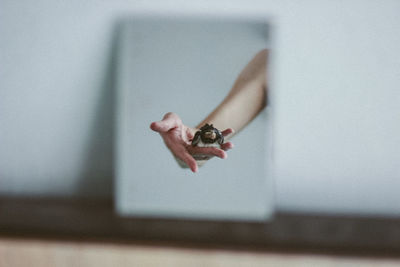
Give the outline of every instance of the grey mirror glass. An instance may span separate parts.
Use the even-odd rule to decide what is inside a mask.
[[[272,180],[270,175],[268,150],[270,137],[267,130],[269,119],[269,109],[265,110],[244,129],[231,139],[236,147],[230,151],[227,159],[211,159],[195,173],[180,167],[164,144],[160,136],[149,128],[150,123],[161,119],[164,114],[171,111],[177,113],[187,125],[194,126],[204,119],[226,96],[240,71],[258,51],[268,47],[268,24],[264,21],[259,21],[201,18],[196,19],[184,18],[142,18],[127,20],[121,23],[119,31],[117,67],[117,157],[116,206],[120,214],[130,216],[164,217],[233,220],[264,220],[272,214]]]

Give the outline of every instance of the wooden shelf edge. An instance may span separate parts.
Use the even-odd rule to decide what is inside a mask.
[[[116,215],[114,211],[112,199],[85,199],[0,197],[0,235],[6,237],[40,238],[55,239],[66,239],[101,242],[114,242],[152,244],[164,244],[172,246],[179,246],[204,248],[215,247],[227,249],[236,249],[258,251],[271,251],[304,253],[344,254],[370,256],[400,257],[400,219],[390,218],[374,218],[350,216],[336,216],[305,214],[277,213],[273,221],[262,223],[223,221],[188,220],[153,218],[123,218]]]

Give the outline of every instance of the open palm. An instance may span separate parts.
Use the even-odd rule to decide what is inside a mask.
[[[165,115],[161,121],[151,123],[150,128],[160,134],[166,145],[175,157],[186,163],[189,168],[194,172],[198,172],[198,166],[196,161],[193,156],[198,155],[205,155],[216,156],[223,159],[227,157],[226,151],[232,148],[233,146],[232,142],[227,142],[221,145],[220,148],[212,147],[193,147],[191,144],[196,129],[191,128],[183,124],[181,119],[177,114],[169,112]],[[221,132],[225,136],[233,133],[233,129],[229,128]]]

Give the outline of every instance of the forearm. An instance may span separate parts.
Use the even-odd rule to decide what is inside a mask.
[[[251,60],[238,76],[231,90],[224,100],[217,106],[215,110],[210,113],[197,127],[198,128],[207,123],[212,123],[217,128],[221,129],[232,128],[237,132],[241,130],[246,125],[266,106],[266,99],[267,83],[266,79],[267,63],[268,50],[262,50]]]

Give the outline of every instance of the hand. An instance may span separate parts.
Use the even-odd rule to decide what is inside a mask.
[[[192,155],[203,154],[212,156],[216,156],[223,159],[227,158],[227,154],[226,151],[234,147],[231,142],[227,142],[221,145],[220,148],[210,147],[192,147],[191,142],[197,129],[191,128],[183,124],[181,120],[177,114],[169,112],[165,115],[161,121],[151,123],[150,128],[160,134],[166,145],[175,157],[185,162],[190,169],[194,172],[198,172],[198,166],[196,161]],[[233,129],[229,128],[221,132],[224,137],[234,132]]]

